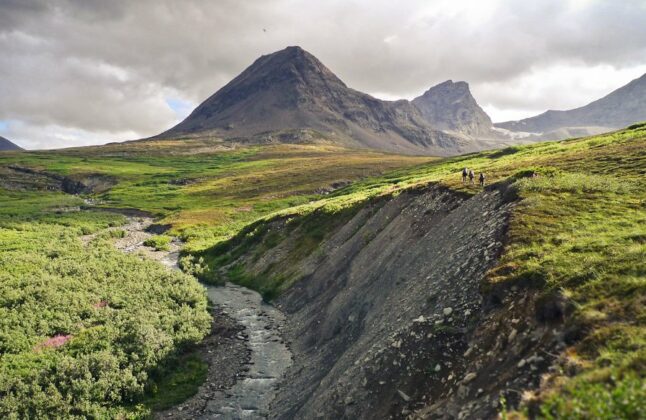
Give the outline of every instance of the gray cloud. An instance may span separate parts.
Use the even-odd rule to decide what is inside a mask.
[[[477,98],[497,120],[547,109],[577,106],[606,93],[646,71],[646,5],[645,1],[545,0],[531,3],[523,0],[451,0],[394,2],[382,0],[308,2],[304,0],[199,1],[149,0],[132,1],[66,0],[0,0],[0,123],[0,133],[32,147],[58,147],[70,144],[94,143],[153,135],[175,124],[187,111],[173,103],[198,104],[250,64],[257,57],[291,45],[301,45],[318,57],[352,87],[387,98],[414,97],[432,85],[447,79],[469,81]]]

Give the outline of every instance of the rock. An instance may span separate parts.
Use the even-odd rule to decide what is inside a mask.
[[[465,352],[463,355],[463,357],[467,357],[472,354],[473,350],[473,347],[469,347]]]
[[[516,329],[512,329],[508,337],[508,342],[510,343],[514,340],[517,335],[517,331],[518,332]]]
[[[397,390],[397,391],[400,396],[404,401],[409,402],[411,399],[407,394],[400,390]]]
[[[522,359],[518,362],[517,367],[520,368],[521,368],[525,366],[526,362],[526,360],[525,359]]]
[[[457,394],[459,398],[463,398],[467,396],[469,389],[469,388],[463,385],[461,385],[458,387]]]
[[[462,381],[463,384],[467,384],[474,380],[476,377],[477,376],[476,373],[472,372],[471,372],[466,375],[465,376]]]
[[[443,309],[443,314],[446,316],[448,316],[452,314],[453,310],[451,307],[447,307]]]
[[[421,323],[426,322],[426,318],[422,315],[420,315],[420,316],[412,321],[415,323]]]

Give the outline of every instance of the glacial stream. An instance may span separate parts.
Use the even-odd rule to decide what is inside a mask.
[[[217,394],[207,402],[203,414],[196,418],[211,419],[253,419],[266,418],[270,403],[276,395],[280,379],[292,362],[291,353],[282,339],[280,329],[284,322],[284,315],[273,306],[265,303],[256,291],[228,283],[221,287],[205,285],[209,299],[231,318],[244,327],[243,337],[250,352],[249,370],[244,373],[231,388]],[[128,224],[120,228],[126,231],[126,236],[116,241],[115,246],[125,252],[139,252],[162,263],[172,269],[179,269],[178,262],[180,243],[176,241],[172,242],[170,251],[155,251],[143,245],[144,241],[152,235],[145,230],[154,222],[149,218],[130,218]]]

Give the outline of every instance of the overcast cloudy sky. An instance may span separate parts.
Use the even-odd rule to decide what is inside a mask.
[[[384,99],[413,98],[431,86],[448,79],[468,81],[478,102],[497,121],[527,117],[548,109],[565,109],[583,105],[646,73],[646,0],[416,0],[331,0],[318,2],[303,0],[0,0],[0,134],[27,148],[51,148],[139,138],[163,132],[187,115],[190,110],[248,66],[257,56],[298,44],[316,56],[350,86]]]

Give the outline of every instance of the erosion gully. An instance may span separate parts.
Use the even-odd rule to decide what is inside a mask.
[[[255,419],[267,417],[269,406],[276,394],[281,378],[292,362],[292,355],[281,335],[280,329],[284,323],[284,315],[273,306],[265,303],[256,291],[228,283],[224,286],[214,286],[204,285],[209,298],[214,305],[219,307],[227,315],[245,328],[241,338],[245,339],[250,355],[248,370],[241,375],[232,387],[216,394],[209,394],[206,404],[199,411],[182,415],[182,407],[166,411],[162,417],[217,419]],[[114,246],[128,253],[141,253],[147,257],[157,260],[171,269],[179,270],[178,261],[181,243],[177,240],[172,241],[170,251],[155,251],[143,245],[146,239],[153,235],[146,230],[153,222],[153,218],[143,217],[129,217],[127,225],[118,227],[126,231],[125,237],[117,240]]]

